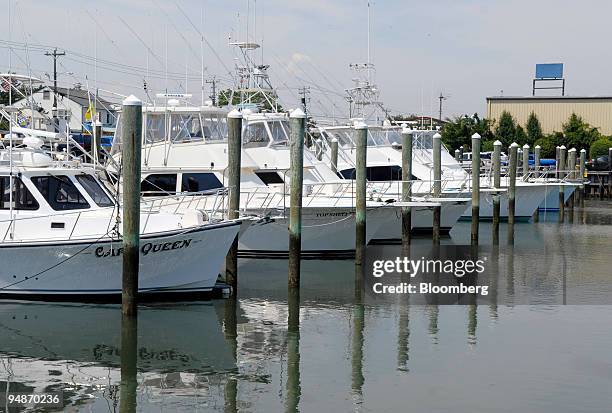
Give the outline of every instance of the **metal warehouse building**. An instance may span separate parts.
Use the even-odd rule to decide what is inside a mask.
[[[487,97],[487,118],[498,120],[503,111],[509,112],[518,123],[524,127],[531,112],[535,113],[541,124],[544,134],[562,130],[562,124],[566,122],[572,113],[576,113],[592,126],[597,127],[603,135],[612,135],[612,97],[588,97],[552,96],[509,97]]]

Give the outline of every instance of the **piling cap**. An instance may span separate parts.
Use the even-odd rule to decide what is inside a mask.
[[[563,146],[560,146],[560,150],[566,150],[566,149],[565,145],[561,145]]]
[[[460,153],[460,150],[459,149],[455,149],[455,153]]]
[[[583,148],[579,151],[582,153],[586,153],[586,149]],[[610,149],[612,149],[611,147]]]
[[[495,146],[501,146],[502,144],[502,142],[498,140],[497,140],[492,144]]]
[[[412,135],[413,134],[413,130],[411,128],[404,126],[401,133],[404,134]]]
[[[135,96],[133,95],[131,95],[122,101],[122,105],[125,106],[142,106],[142,101]]]
[[[512,148],[516,148],[514,147],[518,148],[520,146],[515,142],[513,142],[510,146]]]
[[[442,138],[441,134],[437,133],[433,135],[433,139],[440,139]]]
[[[540,145],[536,145],[535,148],[536,149],[541,149],[541,146]]]
[[[230,118],[234,118],[238,119],[243,117],[242,113],[236,109],[234,109],[228,113],[227,117]]]
[[[472,136],[472,139],[481,139],[481,137],[478,133],[474,133]]]
[[[578,151],[574,148],[572,148],[568,150],[570,151],[568,152],[574,152]]]
[[[301,119],[306,118],[306,114],[299,108],[297,108],[290,113],[290,118],[299,118]]]
[[[353,125],[354,129],[366,129],[368,128],[367,124],[364,121],[360,120],[356,120]]]
[[[335,137],[333,138],[332,138],[331,142],[333,143],[337,143],[338,141],[339,140]]]
[[[528,149],[531,147],[527,144],[526,143],[523,147],[523,149]]]

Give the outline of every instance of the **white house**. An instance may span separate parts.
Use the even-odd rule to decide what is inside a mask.
[[[98,96],[97,100],[94,94],[78,87],[74,88],[65,88],[57,87],[57,116],[61,130],[65,130],[65,122],[68,121],[72,133],[80,133],[89,128],[91,120],[86,115],[90,105],[94,105],[97,114],[96,118],[101,121],[104,127],[111,128],[116,125],[116,114],[112,103]],[[54,92],[52,87],[46,86],[32,94],[33,100],[29,96],[13,103],[14,107],[21,108],[20,117],[25,123],[31,119],[31,108],[34,107],[34,129],[53,130],[53,116]]]

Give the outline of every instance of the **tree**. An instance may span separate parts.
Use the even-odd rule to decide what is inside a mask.
[[[282,112],[284,110],[278,101],[278,96],[268,94],[264,96],[264,93],[260,91],[256,91],[242,92],[239,90],[225,89],[227,90],[222,90],[218,93],[217,104],[221,107],[229,105],[231,100],[231,106],[248,103],[256,104],[260,108],[265,110]],[[276,108],[273,107],[274,104]]]
[[[591,143],[592,143],[602,137],[597,128],[592,127],[579,116],[573,113],[565,124],[562,125],[564,138],[562,142],[568,149],[574,147],[579,151],[583,148],[589,150]]]
[[[609,150],[612,146],[612,140],[608,137],[603,137],[593,142],[590,146],[590,158],[593,159],[603,155],[608,155]]]
[[[554,132],[544,136],[534,142],[534,149],[538,144],[541,148],[541,157],[554,159],[556,156],[556,147],[563,145],[564,138],[562,132]]]
[[[515,138],[515,142],[522,146],[526,143],[528,143],[528,135],[526,134],[524,129],[519,125],[516,128]]]
[[[544,136],[542,130],[541,125],[537,117],[533,111],[529,116],[525,127],[527,136],[527,143],[532,146],[533,146],[536,141]]]
[[[465,146],[469,147],[471,144],[471,137],[474,133],[478,133],[483,140],[491,140],[493,136],[490,130],[490,122],[486,119],[480,119],[476,114],[470,118],[468,115],[461,116],[447,122],[441,131],[443,143],[451,150],[457,149]]]
[[[504,110],[501,115],[495,130],[495,135],[497,139],[501,141],[504,147],[508,147],[514,140],[516,136],[516,125],[514,120],[510,113]]]

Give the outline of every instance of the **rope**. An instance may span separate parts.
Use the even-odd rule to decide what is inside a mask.
[[[57,263],[41,271],[23,279],[6,285],[2,287],[0,287],[0,291],[27,281],[33,277],[37,277],[53,269],[58,267],[63,264],[80,254],[110,234],[108,232],[103,235],[84,247],[76,253]]]
[[[346,220],[354,216],[354,215],[355,214],[351,213],[345,217],[340,219],[336,221],[320,224],[303,226],[301,227],[305,228],[310,228],[321,227],[335,224]]]

